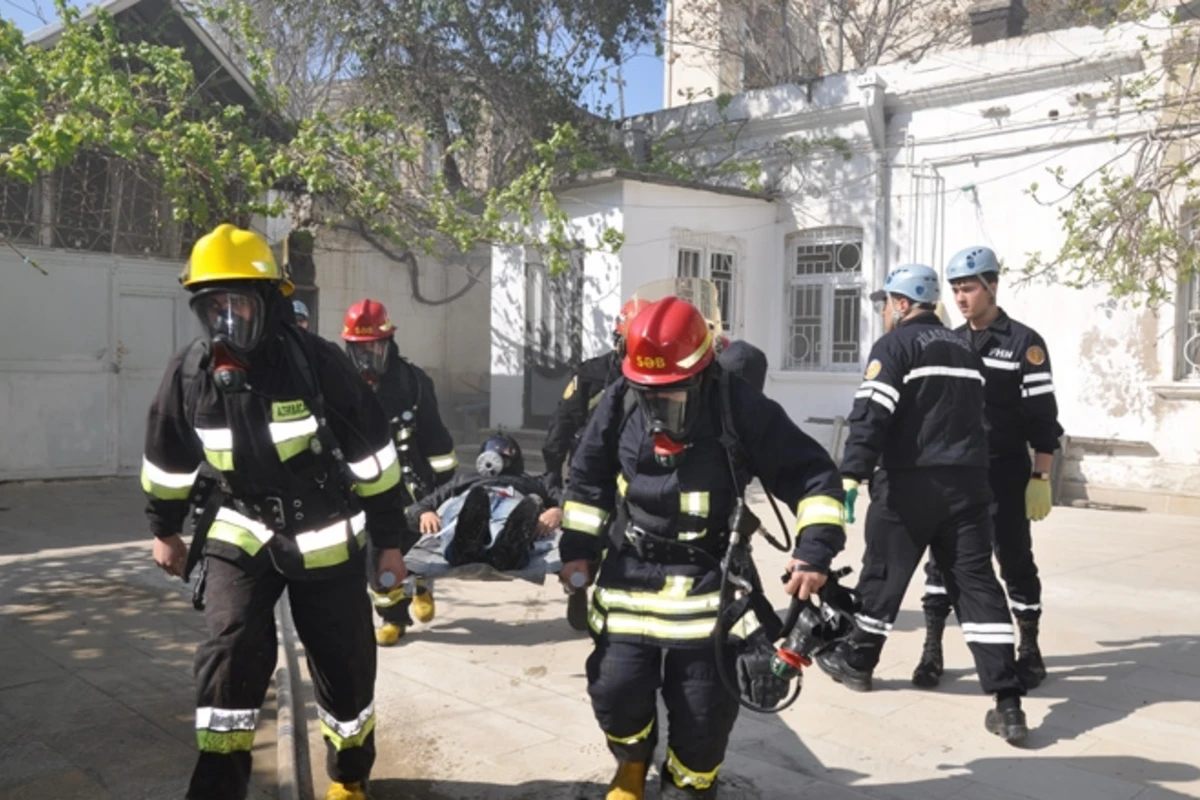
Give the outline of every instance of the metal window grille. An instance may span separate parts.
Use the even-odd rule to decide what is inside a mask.
[[[1180,286],[1179,309],[1178,359],[1180,378],[1191,381],[1200,381],[1200,276],[1194,275]]]
[[[677,258],[677,276],[685,278],[697,278],[702,277],[701,271],[703,255],[701,250],[686,248],[679,248]]]
[[[861,350],[863,271],[862,229],[838,227],[802,231],[793,238],[789,293],[788,345],[785,354],[785,369],[813,371],[856,371],[860,366]]]
[[[730,253],[714,252],[710,254],[710,264],[709,277],[717,287],[718,295],[718,303],[721,314],[722,328],[725,333],[730,333],[732,329],[734,307],[733,306],[734,255]]]
[[[722,323],[722,330],[730,334],[735,328],[735,304],[736,257],[735,253],[717,248],[710,248],[706,246],[702,248],[680,246],[677,250],[677,260],[676,273],[679,278],[700,278],[711,280],[718,290],[718,300]]]
[[[0,181],[0,237],[13,241],[34,244],[38,243],[38,211],[40,207],[39,187],[35,184],[29,184],[14,180]]]

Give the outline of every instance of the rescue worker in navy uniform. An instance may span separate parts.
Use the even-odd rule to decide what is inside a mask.
[[[1049,356],[1045,341],[1037,332],[1009,317],[996,303],[1000,267],[994,252],[986,247],[972,247],[955,254],[945,270],[957,304],[967,322],[956,331],[966,337],[983,361],[990,456],[989,477],[995,500],[992,511],[996,555],[1020,636],[1017,651],[1017,668],[1027,689],[1036,688],[1047,674],[1038,643],[1038,630],[1041,613],[1041,585],[1033,555],[1030,522],[1043,520],[1051,511],[1050,472],[1063,430],[1059,424]],[[935,688],[943,671],[942,633],[951,607],[940,568],[932,557],[926,564],[926,583],[923,603],[927,637],[920,661],[911,680],[918,687]],[[1036,453],[1031,464],[1028,447]]]
[[[276,663],[274,604],[286,589],[312,677],[331,780],[327,800],[363,800],[374,756],[376,658],[363,559],[367,537],[379,548],[379,574],[389,571],[402,580],[406,571],[398,540],[404,523],[396,452],[379,402],[338,348],[290,323],[290,284],[261,236],[225,223],[197,241],[181,280],[207,336],[174,355],[149,413],[142,476],[157,565],[173,576],[182,574],[189,553],[180,536],[201,463],[217,473],[221,490],[205,542],[207,639],[196,652],[198,758],[186,797],[196,800],[237,800],[247,795],[255,727]]]
[[[956,610],[985,692],[995,695],[997,705],[986,714],[985,729],[1017,744],[1029,733],[1019,699],[1025,692],[1015,667],[1013,624],[991,562],[992,540],[982,361],[963,337],[946,329],[934,312],[939,298],[938,274],[926,265],[907,265],[892,271],[884,286],[884,316],[886,334],[873,345],[866,372],[849,417],[850,428],[840,467],[846,491],[847,518],[851,521],[860,483],[870,481],[871,502],[866,521],[866,548],[858,588],[863,603],[852,636],[816,659],[823,670],[837,681],[856,691],[870,691],[875,668],[910,581],[928,547],[946,571],[947,597]]]
[[[383,304],[368,298],[350,305],[345,316],[342,335],[349,357],[369,385],[374,388],[391,425],[399,455],[402,483],[408,494],[407,504],[418,500],[453,478],[458,461],[452,437],[441,420],[433,381],[423,370],[400,355],[395,340],[396,328]],[[394,646],[413,623],[409,610],[421,622],[431,622],[436,611],[431,582],[418,581],[416,597],[407,597],[399,587],[383,592],[370,588],[371,600],[384,622],[375,633],[379,646]],[[401,549],[405,552],[420,538],[406,533]]]
[[[542,451],[550,489],[562,490],[564,466],[575,447],[578,438],[599,401],[605,388],[621,376],[621,364],[624,353],[624,338],[631,320],[647,302],[637,299],[631,299],[625,303],[617,317],[613,333],[613,350],[582,362],[568,383],[552,417]],[[569,593],[567,619],[572,628],[579,631],[587,631],[588,593],[583,589],[576,589]]]
[[[569,472],[560,545],[564,583],[590,569],[607,547],[596,581],[590,617],[595,647],[586,669],[594,713],[619,764],[606,800],[640,800],[659,733],[655,698],[661,689],[669,720],[662,798],[716,798],[718,775],[740,705],[720,683],[714,647],[721,569],[683,544],[719,560],[729,544],[729,521],[740,491],[722,443],[721,379],[727,381],[735,429],[749,462],[748,469],[771,492],[797,508],[798,542],[790,567],[789,593],[806,598],[825,583],[830,562],[844,546],[843,491],[830,455],[791,422],[782,408],[736,376],[720,376],[709,326],[697,308],[675,296],[648,305],[630,324],[621,378],[606,390],[580,440]],[[732,675],[733,661],[723,666]]]

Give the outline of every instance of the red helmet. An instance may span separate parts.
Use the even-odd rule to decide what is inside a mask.
[[[365,299],[351,305],[345,316],[342,337],[346,342],[356,342],[373,341],[388,338],[394,335],[396,328],[389,318],[386,308],[380,302],[369,299]]]
[[[651,303],[644,298],[636,297],[626,302],[622,307],[615,321],[614,330],[615,335],[619,337],[624,337],[628,334],[629,326],[638,313]]]
[[[711,364],[714,358],[713,339],[706,320],[695,306],[677,297],[668,297],[649,304],[640,311],[629,326],[626,337],[626,353],[622,366],[623,375],[631,382],[645,386],[661,386],[681,382],[700,374]]]

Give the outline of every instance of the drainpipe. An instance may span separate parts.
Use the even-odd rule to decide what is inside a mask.
[[[887,133],[885,109],[885,98],[886,82],[874,72],[862,76],[857,85],[861,106],[872,144],[875,175],[874,220],[874,279],[871,287],[882,286],[888,272],[890,243],[889,226],[889,162],[887,152]],[[878,315],[870,314],[872,341],[880,334]]]

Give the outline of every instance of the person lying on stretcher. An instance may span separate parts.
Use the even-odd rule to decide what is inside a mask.
[[[483,444],[476,462],[476,475],[460,475],[407,509],[407,522],[412,531],[421,535],[443,537],[445,561],[453,567],[471,563],[485,563],[502,572],[524,568],[538,540],[545,540],[548,547],[562,520],[560,491],[551,487],[547,476],[535,476],[524,472],[524,462],[519,443],[498,431]]]

